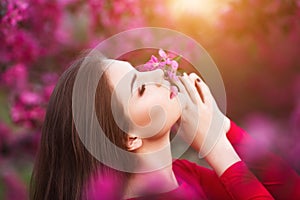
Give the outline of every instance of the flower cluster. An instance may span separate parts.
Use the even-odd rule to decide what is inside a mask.
[[[85,1],[73,0],[48,1],[42,0],[0,0],[0,36],[1,40],[0,51],[0,102],[3,107],[0,113],[0,180],[0,192],[5,186],[5,192],[0,194],[5,199],[26,199],[26,186],[22,189],[19,185],[25,185],[24,180],[15,176],[26,170],[33,160],[39,143],[40,132],[45,115],[48,102],[57,81],[64,68],[74,55],[74,53],[93,46],[106,36],[131,28],[144,26],[145,20],[141,15],[143,6],[140,6],[140,1],[125,0],[119,1],[107,0],[109,1],[89,0]],[[7,169],[15,165],[19,166],[6,176]],[[30,177],[26,174],[21,177]]]
[[[82,1],[78,0],[62,0],[58,1],[36,0],[0,0],[0,101],[2,106],[0,114],[0,177],[0,196],[6,199],[26,199],[26,188],[18,186],[25,184],[23,179],[14,175],[20,175],[20,170],[27,171],[28,159],[32,162],[26,155],[34,156],[39,142],[40,132],[45,113],[45,108],[52,91],[63,68],[73,57],[74,53],[93,46],[103,39],[116,33],[137,27],[150,26],[157,22],[161,27],[176,28],[183,30],[187,28],[186,24],[190,24],[189,17],[182,17],[177,20],[165,12],[168,5],[157,0],[147,1],[119,0],[120,1],[109,0],[105,1],[93,0]],[[300,164],[296,158],[300,151],[299,145],[296,144],[300,127],[300,78],[299,71],[300,61],[299,57],[300,47],[299,42],[300,24],[296,23],[299,17],[300,9],[299,1],[292,1],[288,3],[277,3],[280,1],[262,1],[254,0],[237,2],[229,5],[219,17],[215,26],[198,23],[193,24],[194,28],[186,31],[188,35],[197,35],[193,31],[213,33],[211,37],[203,39],[196,37],[197,41],[209,47],[224,73],[224,77],[231,82],[231,94],[239,94],[237,99],[232,95],[228,105],[232,110],[232,116],[245,121],[245,117],[249,117],[249,111],[261,110],[279,117],[285,116],[279,126],[289,131],[289,138],[293,138],[293,142],[283,144],[281,140],[275,141],[276,146],[284,146],[281,152],[287,156],[287,160],[291,163],[300,171]],[[171,90],[174,97],[178,93],[175,84],[179,74],[178,63],[179,58],[160,49],[159,56],[154,56],[142,67],[141,71],[148,71],[158,69],[164,70],[166,79],[172,83]],[[277,130],[275,125],[268,125],[264,118],[254,116],[255,120],[246,120],[245,125],[255,133],[265,132],[271,127]],[[185,52],[190,58],[193,54],[194,50],[187,45]],[[266,115],[266,118],[278,124],[279,120]],[[254,102],[249,96],[256,96],[260,100]],[[142,36],[151,41],[152,34]],[[281,138],[281,133],[273,131],[277,138]],[[291,149],[291,144],[295,142],[297,148]],[[262,23],[256,24],[258,17]],[[15,171],[7,173],[7,168]],[[248,73],[240,73],[246,69]],[[131,45],[125,42],[121,45]],[[165,37],[167,42],[171,38]],[[21,177],[30,177],[25,174]],[[13,165],[18,165],[14,170]]]
[[[178,71],[178,62],[181,58],[181,56],[177,56],[173,58],[164,51],[165,50],[160,49],[158,53],[160,57],[160,58],[155,57],[157,56],[152,55],[149,61],[143,65],[142,66],[142,67],[138,69],[141,71],[152,71],[158,69],[162,69],[164,72],[164,78],[170,82],[171,84],[170,91],[171,89],[171,98],[174,98],[178,93],[178,89],[175,83],[178,79],[178,75],[181,75]]]

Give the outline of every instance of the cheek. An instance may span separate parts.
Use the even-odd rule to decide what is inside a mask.
[[[149,95],[151,94],[150,91],[146,91],[148,92],[146,93],[142,96],[141,97],[136,94],[135,96],[130,99],[129,112],[130,118],[134,124],[138,125],[139,126],[145,126],[150,124],[151,122],[151,117],[150,112],[152,112],[152,116],[154,115],[153,110],[158,110],[153,108],[157,107],[155,108],[159,107],[164,108],[157,102],[156,95]]]
[[[150,109],[146,106],[142,104],[144,103],[137,103],[136,101],[132,101],[131,99],[130,104],[128,112],[129,110],[129,116],[132,122],[137,125],[140,126],[145,126],[151,122],[150,113],[149,115]]]
[[[152,120],[161,120],[165,122],[167,126],[169,126],[176,122],[180,115],[180,106],[177,97],[171,100],[169,96],[170,92],[167,88],[147,87],[148,91],[141,97],[137,95],[131,98],[129,102],[129,112],[130,118],[135,125],[141,126],[145,126],[150,124]],[[159,123],[152,123],[155,124],[161,124]],[[151,111],[151,116],[150,114]],[[152,115],[152,119],[151,118]]]

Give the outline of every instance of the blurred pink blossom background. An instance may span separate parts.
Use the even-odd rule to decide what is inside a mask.
[[[300,1],[260,0],[221,1],[213,0],[199,1],[169,0],[165,1],[151,0],[58,0],[54,1],[42,0],[0,0],[0,159],[0,199],[27,199],[29,183],[35,155],[38,145],[48,100],[59,76],[81,50],[93,47],[102,40],[122,31],[138,27],[155,26],[173,29],[188,35],[201,44],[210,54],[217,65],[223,77],[226,89],[228,106],[228,116],[244,128],[257,139],[258,143],[268,147],[280,155],[300,173],[300,162],[299,158],[300,148],[300,86]]]

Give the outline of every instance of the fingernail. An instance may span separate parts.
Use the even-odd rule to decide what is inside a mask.
[[[201,81],[198,77],[196,80],[197,82],[201,82]]]
[[[187,76],[187,73],[184,72],[183,75],[186,76]]]

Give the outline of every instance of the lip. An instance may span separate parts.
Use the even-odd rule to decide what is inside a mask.
[[[166,80],[162,82],[162,86],[163,85],[168,88],[170,92],[169,93],[169,98],[172,99],[176,97],[177,96],[177,92],[175,92],[172,90],[172,86],[174,87],[174,86],[178,88],[179,87],[175,84],[172,85],[172,84],[168,81]]]
[[[171,90],[170,94],[169,98],[170,96],[170,99],[172,99],[176,96],[175,95]]]
[[[179,89],[177,85],[175,85],[175,84],[171,86],[170,89],[171,93],[170,94],[170,99],[171,99],[175,98],[178,94],[179,93]]]

